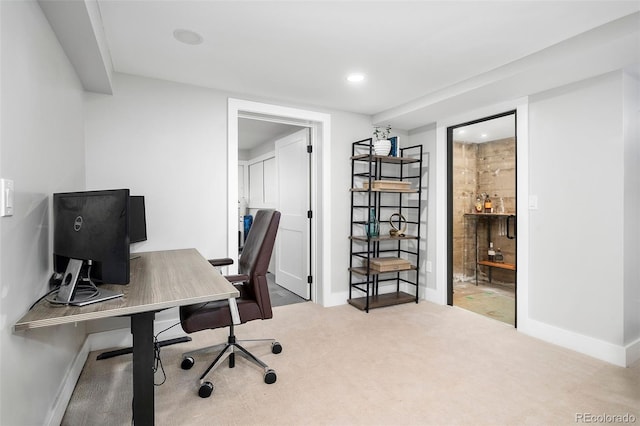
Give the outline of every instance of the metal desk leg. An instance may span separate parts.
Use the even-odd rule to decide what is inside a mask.
[[[139,425],[154,425],[154,374],[153,370],[154,362],[154,340],[153,327],[155,312],[145,312],[143,313],[135,314],[131,316],[131,330],[133,337],[133,423]]]

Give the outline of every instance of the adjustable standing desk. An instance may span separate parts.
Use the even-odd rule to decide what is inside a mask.
[[[14,330],[18,331],[103,318],[121,316],[129,316],[131,320],[131,332],[133,336],[133,418],[135,424],[151,426],[154,422],[154,379],[153,375],[154,355],[154,334],[153,325],[155,312],[172,307],[202,303],[217,300],[230,299],[233,308],[239,292],[195,249],[139,253],[140,257],[131,261],[131,276],[129,285],[104,285],[100,287],[125,293],[123,297],[80,307],[68,306],[54,306],[45,301],[41,301],[14,325]]]

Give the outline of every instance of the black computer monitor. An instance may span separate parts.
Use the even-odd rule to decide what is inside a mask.
[[[145,200],[144,196],[130,196],[129,215],[129,240],[131,244],[148,240],[147,239],[146,219],[145,204]]]
[[[129,281],[129,209],[130,201],[128,189],[59,193],[53,194],[53,241],[54,269],[63,275],[61,288],[57,297],[62,303],[73,301],[79,281],[100,282],[126,285]]]

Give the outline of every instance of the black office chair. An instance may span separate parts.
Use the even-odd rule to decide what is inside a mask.
[[[259,319],[272,319],[272,311],[266,275],[276,236],[281,214],[274,210],[258,210],[239,260],[239,274],[225,277],[238,288],[240,295],[236,300],[241,323]],[[228,357],[230,369],[235,366],[235,354],[240,355],[264,369],[264,383],[273,384],[277,378],[275,371],[240,345],[234,333],[234,328],[229,301],[214,301],[203,305],[188,305],[180,308],[181,325],[185,332],[191,333],[207,329],[230,327],[227,343],[197,350],[183,354],[182,369],[189,369],[195,364],[193,354],[221,350],[200,378],[199,396],[203,398],[209,397],[214,389],[213,383],[204,379]],[[272,352],[276,354],[282,352],[282,346],[274,339],[254,339],[250,341],[272,341]],[[231,259],[210,260],[213,266],[221,266],[231,264]]]

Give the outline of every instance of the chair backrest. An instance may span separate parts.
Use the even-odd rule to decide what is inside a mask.
[[[270,300],[266,276],[273,249],[281,215],[281,213],[275,210],[259,210],[256,214],[246,240],[238,263],[239,267],[239,273],[249,275],[249,280],[244,286],[249,286],[248,290],[252,293],[261,309],[265,319],[272,317]]]

